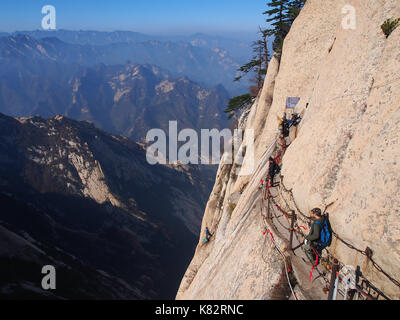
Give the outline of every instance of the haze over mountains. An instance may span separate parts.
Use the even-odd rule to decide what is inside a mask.
[[[146,160],[146,151],[142,144],[148,130],[161,127],[168,134],[168,121],[177,120],[179,129],[223,129],[229,125],[223,111],[233,93],[242,85],[232,84],[240,58],[240,44],[201,35],[193,37],[161,40],[130,32],[42,32],[38,31],[0,36],[0,235],[0,261],[3,271],[0,277],[0,298],[152,299],[173,298],[194,250],[204,208],[215,178],[215,166],[149,165]],[[43,291],[40,285],[42,265],[56,266],[59,281],[56,291]],[[235,59],[223,47],[230,45]]]
[[[86,45],[68,44],[56,38],[46,38],[38,40],[27,35],[18,35],[0,38],[0,112],[15,116],[27,116],[36,114],[46,117],[62,114],[80,120],[90,120],[100,127],[110,132],[126,135],[136,141],[144,138],[147,131],[152,128],[165,128],[168,124],[168,120],[179,120],[180,124],[194,129],[207,128],[225,128],[228,124],[223,111],[231,95],[220,83],[231,83],[237,66],[219,49],[210,50],[204,47],[194,47],[187,43],[157,42],[111,44],[101,47]],[[217,81],[214,77],[219,73],[224,80]],[[207,86],[199,84],[206,82]],[[151,63],[140,64],[147,61]]]
[[[209,189],[200,170],[194,167],[176,166],[152,166],[147,163],[143,147],[125,138],[108,134],[85,122],[79,122],[60,116],[46,120],[39,117],[20,118],[16,119],[0,114],[0,236],[2,244],[0,248],[0,259],[2,270],[0,277],[0,298],[77,298],[128,299],[173,298],[184,270],[194,249],[195,237],[198,233],[203,207],[209,193]],[[56,266],[60,282],[55,291],[47,292],[40,289],[41,267],[48,264]]]
[[[39,47],[45,51],[49,58],[65,64],[78,64],[82,66],[92,66],[102,63],[109,65],[125,64],[129,61],[138,64],[153,64],[169,71],[175,77],[186,76],[204,86],[212,87],[221,84],[225,86],[233,95],[246,91],[247,83],[236,83],[232,81],[235,77],[236,71],[240,65],[246,62],[251,53],[249,45],[242,41],[228,40],[218,37],[205,36],[200,34],[192,36],[172,37],[168,38],[149,36],[132,32],[115,32],[109,33],[85,31],[61,31],[43,31],[19,32],[1,40],[0,52],[9,51],[12,56],[15,49],[21,49],[17,44],[14,48],[12,42],[22,43],[21,45],[31,47],[35,52]],[[24,52],[29,56],[29,52]],[[37,43],[32,42],[35,39]]]
[[[212,49],[219,48],[228,51],[230,56],[236,59],[240,59],[246,61],[251,53],[251,49],[249,45],[252,40],[252,36],[249,40],[234,39],[221,36],[209,35],[201,33],[197,33],[190,35],[150,35],[142,33],[130,31],[115,31],[111,32],[97,31],[75,31],[59,29],[46,31],[42,30],[26,31],[19,31],[12,33],[0,33],[3,36],[11,36],[20,34],[24,34],[39,39],[51,37],[55,37],[64,42],[74,44],[99,46],[117,43],[136,43],[149,41],[170,42],[183,42],[188,43],[195,47],[202,47]]]

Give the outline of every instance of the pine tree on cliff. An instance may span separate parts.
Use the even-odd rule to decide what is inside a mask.
[[[252,96],[249,94],[243,94],[245,95],[238,96],[231,99],[230,100],[228,105],[224,111],[225,113],[229,114],[228,119],[230,119],[234,118],[238,121],[238,116],[237,114],[239,111],[248,107],[252,104],[253,100]]]
[[[284,40],[288,33],[294,21],[299,14],[306,1],[307,0],[270,0],[268,4],[267,3],[269,9],[263,13],[268,16],[266,22],[270,23],[271,28],[266,30],[267,34],[274,37],[273,48],[274,52],[279,56],[281,55]]]
[[[270,58],[268,50],[267,33],[260,28],[261,39],[257,40],[252,43],[253,51],[256,55],[252,59],[252,60],[238,69],[241,74],[236,77],[234,81],[238,81],[251,71],[254,72],[254,78],[252,78],[248,81],[257,84],[249,88],[250,93],[235,97],[230,100],[228,105],[225,109],[224,112],[228,114],[228,119],[234,118],[238,121],[238,113],[252,104],[253,100],[261,89],[263,85],[265,76],[267,71]]]
[[[292,25],[294,21],[300,13],[306,1],[307,0],[290,0],[288,6],[288,20],[290,24],[291,25]]]
[[[263,30],[260,27],[261,39],[252,43],[253,50],[256,54],[249,62],[238,69],[241,74],[236,77],[234,81],[239,81],[247,74],[253,70],[255,78],[249,80],[257,85],[250,87],[250,94],[247,94],[232,98],[224,111],[225,113],[229,114],[229,120],[233,117],[237,118],[237,114],[252,103],[253,98],[256,96],[262,87],[267,70],[270,58],[268,50],[268,37],[272,36],[274,38],[273,45],[273,49],[277,57],[280,58],[284,40],[288,33],[294,21],[298,16],[306,1],[307,0],[270,0],[267,4],[269,9],[263,13],[268,16],[267,22],[270,23],[270,28]]]
[[[257,40],[252,43],[253,51],[255,54],[251,61],[240,67],[237,71],[241,73],[240,75],[236,77],[234,81],[239,81],[247,74],[252,70],[255,74],[255,78],[249,80],[257,85],[250,87],[251,94],[253,97],[257,95],[259,90],[262,88],[263,83],[268,67],[269,60],[270,58],[268,50],[268,45],[267,38],[268,36],[266,32],[260,28],[261,39]]]
[[[263,13],[269,17],[266,20],[272,27],[266,30],[269,36],[274,36],[273,46],[274,53],[281,54],[284,39],[289,31],[290,27],[289,20],[287,16],[288,6],[289,0],[271,0],[268,4],[269,9]]]
[[[255,67],[254,71],[256,74],[256,79],[251,79],[249,80],[257,85],[255,86],[251,86],[250,91],[252,96],[255,97],[262,88],[264,81],[265,76],[267,72],[268,66],[270,59],[268,48],[268,35],[266,31],[259,28],[259,32],[261,35],[261,39],[254,42],[253,45],[255,50],[253,51],[257,53],[259,64]]]

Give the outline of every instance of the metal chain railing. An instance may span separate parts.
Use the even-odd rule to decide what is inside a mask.
[[[368,258],[376,269],[383,274],[393,283],[397,286],[400,287],[400,282],[395,279],[382,269],[382,267],[377,264],[373,259],[367,250],[362,250],[356,247],[350,243],[341,238],[336,232],[332,231],[332,233],[335,237],[349,248],[356,251],[361,254],[368,257]],[[281,178],[281,184],[285,191],[288,191],[290,194],[296,207],[296,210],[302,214],[303,216],[304,214],[299,210],[293,195],[292,190],[288,190],[285,186],[283,180],[283,178]]]
[[[288,283],[289,286],[292,294],[295,300],[299,300],[293,289],[289,275],[289,270],[286,259],[287,259],[283,252],[279,246],[276,242],[272,233],[269,229],[267,224],[265,215],[264,215],[262,210],[263,208],[263,199],[261,199],[261,215],[263,220],[264,228],[264,234],[269,234],[273,243],[275,247],[283,258],[285,267],[285,272]],[[264,262],[268,263],[266,262],[263,256],[263,258]],[[264,248],[265,246],[265,240],[264,242]]]
[[[280,182],[280,186],[279,190],[281,197],[284,201],[286,206],[291,213],[284,211],[271,194],[267,182],[266,188],[268,200],[268,206],[271,201],[279,212],[283,213],[278,217],[273,209],[272,212],[279,224],[287,231],[295,231],[290,228],[284,226],[279,220],[280,217],[284,216],[288,219],[295,219],[296,229],[296,234],[300,233],[304,238],[304,234],[297,222],[297,218],[309,224],[313,220],[303,213],[299,208],[293,194],[292,189],[289,190],[285,185],[281,175]],[[350,243],[342,239],[336,232],[332,231],[332,234],[340,241],[348,247],[367,257],[376,269],[383,274],[393,283],[400,288],[400,282],[395,279],[382,269],[372,258],[370,249],[360,250]],[[380,295],[387,299],[389,299],[378,289],[374,286],[365,278],[361,275],[364,278],[363,283],[367,283],[370,289],[371,288]],[[295,210],[290,207],[287,200],[282,195],[281,191],[282,189],[289,194],[293,204],[294,204]],[[281,159],[287,147],[284,144],[280,151],[276,153],[275,159]],[[328,261],[335,257],[326,249],[328,253]],[[320,276],[322,276],[326,282],[329,282],[324,275],[317,270]],[[343,263],[336,259],[339,265],[343,267]],[[325,211],[332,203],[325,207]],[[296,210],[300,215],[296,215]]]

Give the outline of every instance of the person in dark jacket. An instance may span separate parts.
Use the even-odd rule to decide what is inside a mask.
[[[306,253],[308,257],[311,261],[315,261],[316,259],[315,253],[316,251],[318,255],[321,255],[320,249],[319,251],[317,243],[320,238],[322,226],[324,222],[324,217],[322,216],[321,209],[317,208],[315,208],[311,210],[310,215],[311,213],[311,219],[315,221],[312,224],[310,233],[306,237],[304,241],[304,248]]]
[[[289,130],[290,126],[285,112],[280,126],[281,133],[282,133],[284,138],[288,137],[289,135]]]
[[[276,163],[272,157],[270,157],[269,160],[269,169],[268,178],[269,176],[270,185],[272,186],[274,182],[274,178],[276,174],[280,172],[280,168],[278,164]]]
[[[205,230],[206,236],[203,240],[204,243],[210,242],[209,241],[213,234],[209,231],[208,227],[207,226]]]
[[[295,126],[295,127],[301,122],[301,118],[300,117],[297,113],[293,113],[292,118],[290,121],[289,125],[290,127]]]
[[[212,236],[211,232],[209,230],[207,226],[205,230],[206,236],[209,240]]]
[[[289,133],[289,137],[291,142],[292,142],[296,139],[297,133],[297,127],[301,120],[301,118],[295,113],[293,113],[292,118],[290,121],[288,119],[289,129],[290,127]]]

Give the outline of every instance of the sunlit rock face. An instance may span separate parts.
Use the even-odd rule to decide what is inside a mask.
[[[373,250],[373,258],[389,275],[398,280],[400,273],[400,204],[398,195],[400,191],[400,150],[399,146],[400,102],[400,28],[395,29],[387,39],[380,27],[387,18],[400,18],[400,5],[398,1],[374,1],[308,0],[285,41],[281,60],[272,59],[263,89],[251,109],[242,128],[255,129],[255,170],[252,176],[238,177],[228,165],[220,165],[214,189],[211,195],[204,215],[202,232],[196,252],[177,293],[177,299],[270,299],[283,268],[276,250],[264,243],[263,227],[258,204],[260,179],[265,178],[269,162],[262,156],[274,140],[278,129],[278,117],[282,117],[287,97],[301,97],[296,109],[303,119],[298,129],[296,140],[291,143],[282,160],[282,173],[286,187],[292,190],[300,210],[304,213],[317,206],[322,208],[333,202],[329,209],[332,227],[341,238],[363,251],[367,246]],[[344,264],[361,267],[364,276],[391,298],[400,299],[399,288],[372,265],[365,256],[349,248],[335,238],[329,250]],[[201,243],[206,225],[215,232],[214,240],[206,246]],[[238,191],[243,191],[234,208],[229,205],[230,196]],[[355,25],[349,29],[349,15],[355,12]]]

